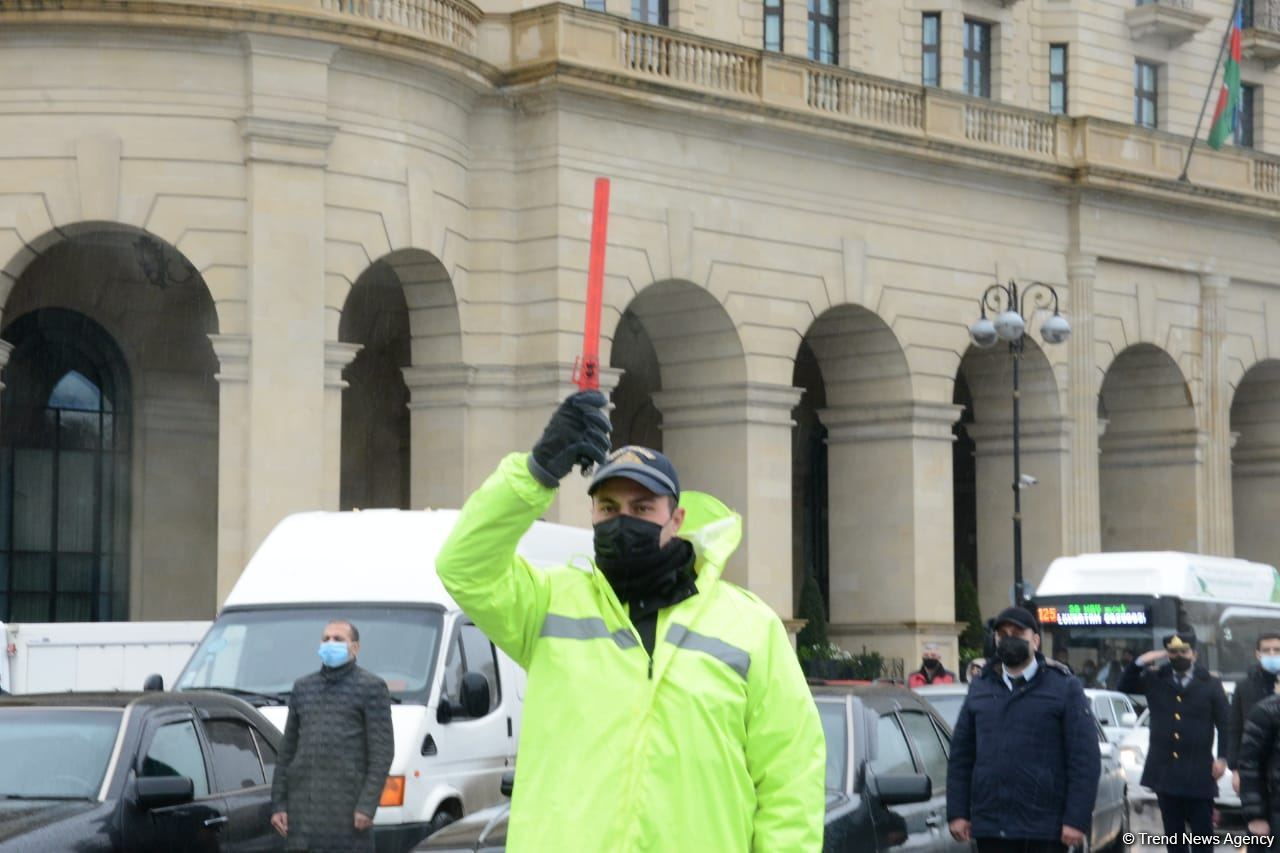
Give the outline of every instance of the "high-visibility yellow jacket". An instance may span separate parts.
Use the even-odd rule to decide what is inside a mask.
[[[641,644],[628,613],[590,559],[548,571],[534,569],[514,553],[519,539],[552,502],[555,492],[539,484],[526,470],[527,454],[512,454],[468,501],[437,559],[438,574],[459,606],[501,648],[528,671],[515,789],[508,831],[508,850],[577,853],[651,850],[708,853],[815,851],[823,847],[825,744],[818,713],[780,619],[761,599],[720,578],[726,560],[742,540],[741,518],[711,496],[687,491],[680,498],[687,515],[680,534],[695,545],[698,594],[659,612],[652,661]]]

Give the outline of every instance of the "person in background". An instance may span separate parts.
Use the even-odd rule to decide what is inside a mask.
[[[1095,687],[1097,683],[1097,664],[1091,659],[1087,659],[1082,665],[1082,669],[1078,676],[1083,686],[1087,688]]]
[[[971,683],[980,677],[987,661],[983,658],[975,658],[969,662],[966,673],[967,677],[966,680]]]
[[[1126,647],[1120,650],[1116,660],[1109,661],[1105,667],[1099,671],[1097,678],[1099,685],[1111,690],[1115,690],[1125,670],[1133,660],[1136,654],[1130,649]]]
[[[1060,647],[1054,650],[1053,657],[1054,661],[1066,668],[1068,672],[1074,675],[1074,669],[1070,666],[1069,659],[1069,653],[1067,647]]]
[[[908,686],[912,688],[933,684],[949,684],[957,681],[955,674],[945,669],[941,657],[941,650],[938,644],[932,642],[924,644],[922,651],[922,666],[918,671],[911,673],[908,679]]]
[[[394,755],[390,694],[383,679],[357,665],[360,632],[351,622],[335,618],[324,627],[319,650],[322,665],[319,671],[297,679],[289,696],[288,717],[273,779],[271,824],[286,840],[286,849],[325,853],[373,853],[375,846],[371,827]]]
[[[1260,634],[1255,643],[1255,655],[1257,662],[1236,685],[1231,701],[1229,720],[1227,761],[1233,775],[1232,781],[1233,789],[1237,794],[1241,793],[1241,775],[1239,769],[1239,752],[1244,730],[1250,711],[1256,703],[1276,693],[1277,674],[1280,670],[1280,632],[1271,631]]]
[[[1207,837],[1213,830],[1213,802],[1217,792],[1217,781],[1227,769],[1228,725],[1229,708],[1221,681],[1196,663],[1195,636],[1190,630],[1164,636],[1164,648],[1144,653],[1128,666],[1117,687],[1121,692],[1145,695],[1149,703],[1150,743],[1140,784],[1156,792],[1165,837],[1181,840],[1185,832]],[[1188,846],[1182,843],[1167,844],[1168,853],[1186,853]],[[1216,729],[1219,756],[1215,759],[1212,749]],[[1197,845],[1197,849],[1209,852],[1211,845]],[[1161,663],[1160,667],[1147,670],[1146,666]]]

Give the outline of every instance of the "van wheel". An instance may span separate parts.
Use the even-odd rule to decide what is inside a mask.
[[[457,817],[444,809],[435,813],[428,825],[428,837],[448,825],[457,820]]]

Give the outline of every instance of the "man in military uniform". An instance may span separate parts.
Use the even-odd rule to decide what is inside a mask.
[[[1156,792],[1165,835],[1180,838],[1185,831],[1207,836],[1212,832],[1212,808],[1217,789],[1216,781],[1227,769],[1229,707],[1221,681],[1196,663],[1195,633],[1188,631],[1166,635],[1163,649],[1142,654],[1127,667],[1116,688],[1122,692],[1146,695],[1150,712],[1150,742],[1141,784]],[[1169,853],[1185,853],[1189,848],[1182,844],[1168,844]],[[1215,729],[1217,733],[1218,753],[1216,761],[1212,750]],[[1161,661],[1157,669],[1146,668]],[[1210,850],[1209,845],[1196,849]]]

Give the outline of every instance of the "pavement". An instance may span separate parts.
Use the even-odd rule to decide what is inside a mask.
[[[1140,813],[1136,807],[1131,805],[1130,820],[1130,828],[1136,839],[1130,846],[1131,853],[1163,853],[1167,849],[1163,846],[1144,843],[1144,836],[1156,836],[1163,832],[1158,805],[1152,802],[1144,805]],[[1227,817],[1217,829],[1218,834],[1230,834],[1239,836],[1247,834],[1247,829],[1241,820]],[[1225,843],[1215,846],[1215,853],[1240,853],[1245,847]]]

